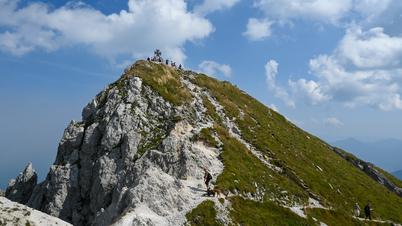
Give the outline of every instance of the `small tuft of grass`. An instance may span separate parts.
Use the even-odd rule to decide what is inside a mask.
[[[213,132],[211,128],[203,128],[200,132],[199,134],[195,135],[196,136],[192,139],[204,142],[207,145],[213,147],[218,147],[218,143],[214,138],[212,135]]]
[[[186,214],[187,221],[190,225],[195,226],[201,226],[199,225],[206,226],[222,226],[222,224],[216,220],[216,213],[215,206],[214,202],[210,200],[206,200],[200,204],[190,212]]]
[[[236,196],[230,198],[232,206],[230,213],[231,219],[238,225],[250,226],[259,225],[271,225],[282,226],[292,225],[296,226],[310,225],[314,225],[306,219],[300,217],[292,212],[288,209],[281,207],[276,204],[272,202],[267,201],[262,203],[250,200],[246,200],[240,197]]]
[[[209,115],[215,122],[220,123],[221,123],[221,119],[219,115],[217,113],[215,108],[208,98],[205,96],[202,97],[204,107],[207,109],[207,115]]]
[[[156,149],[157,149],[162,142],[165,137],[167,132],[162,129],[156,128],[153,132],[149,133],[152,134],[152,137],[147,138],[143,140],[141,144],[139,144],[135,159],[137,159],[139,158],[149,150]]]

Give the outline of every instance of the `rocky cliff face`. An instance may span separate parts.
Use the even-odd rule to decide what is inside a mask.
[[[81,121],[71,121],[65,130],[59,145],[56,158],[45,180],[34,187],[36,180],[30,165],[8,190],[8,194],[18,194],[15,200],[76,225],[179,225],[242,224],[257,225],[268,224],[343,225],[353,223],[359,224],[359,220],[351,217],[352,208],[356,202],[363,204],[369,197],[376,206],[379,216],[398,222],[402,221],[402,200],[394,194],[389,194],[384,186],[376,182],[333,152],[332,148],[317,138],[299,129],[277,113],[269,109],[232,85],[189,71],[182,71],[160,64],[144,61],[139,61],[127,69],[121,78],[101,92],[83,109]],[[214,179],[216,197],[204,197],[206,189],[203,183],[203,168],[208,169]],[[29,190],[21,192],[20,185]]]
[[[128,221],[121,216],[130,215],[129,220],[133,225],[178,225],[185,222],[185,213],[198,205],[203,199],[201,190],[203,189],[203,167],[208,168],[215,177],[222,171],[223,165],[218,158],[219,150],[213,147],[208,147],[203,143],[192,139],[204,128],[212,126],[212,122],[205,116],[202,101],[196,97],[188,107],[175,106],[165,100],[156,92],[144,84],[140,77],[131,76],[122,79],[102,92],[84,108],[82,122],[72,121],[66,129],[59,145],[56,160],[45,181],[38,185],[30,197],[27,205],[77,225],[109,225],[115,222]]]

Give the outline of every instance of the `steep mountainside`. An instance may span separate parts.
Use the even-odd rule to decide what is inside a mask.
[[[82,122],[72,121],[65,131],[60,143],[56,159],[45,181],[37,185],[29,195],[25,194],[21,200],[27,200],[27,205],[77,225],[182,225],[187,223],[193,225],[367,225],[386,224],[386,222],[402,222],[402,198],[374,179],[362,169],[356,166],[328,144],[298,128],[280,115],[229,83],[222,82],[202,74],[178,70],[165,65],[144,61],[139,61],[125,71],[123,76],[100,93],[84,108]],[[369,201],[373,204],[375,222],[352,217],[353,208],[356,202],[362,207]],[[203,183],[203,167],[211,172],[218,197],[204,197],[206,187]],[[18,193],[11,188],[9,192]]]

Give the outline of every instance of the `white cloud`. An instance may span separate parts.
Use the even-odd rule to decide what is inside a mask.
[[[319,104],[328,100],[331,99],[328,95],[324,94],[324,93],[321,89],[320,84],[319,84],[314,81],[307,81],[304,79],[299,79],[297,82],[289,81],[290,86],[292,87],[294,91],[302,91],[303,94],[308,98],[309,102],[313,104],[314,105]]]
[[[366,20],[371,20],[376,17],[378,16],[388,8],[393,0],[355,0],[354,3],[354,10],[359,13],[366,17]]]
[[[291,98],[285,89],[281,87],[276,84],[276,77],[278,73],[278,68],[279,64],[274,60],[270,60],[265,64],[266,82],[269,90],[271,90],[274,94],[275,96],[285,102],[286,105],[293,108],[295,107],[295,103]]]
[[[271,27],[273,23],[274,22],[267,20],[269,19],[261,19],[261,20],[254,18],[250,18],[247,23],[246,30],[243,34],[245,36],[249,39],[254,41],[261,40],[262,40],[267,37],[271,36]]]
[[[337,49],[330,55],[321,55],[315,58],[310,61],[310,67],[311,73],[317,78],[313,80],[300,79],[296,81],[291,81],[290,83],[297,96],[304,96],[310,103],[315,104],[324,103],[330,100],[339,102],[349,107],[364,106],[371,106],[386,111],[397,109],[402,110],[402,101],[401,97],[402,91],[400,86],[402,79],[402,65],[400,61],[402,50],[401,45],[402,41],[402,37],[386,35],[381,28],[375,28],[365,32],[358,28],[354,28],[346,33],[345,37],[340,43]]]
[[[209,61],[204,61],[198,66],[201,71],[209,75],[215,76],[221,74],[226,77],[231,77],[232,71],[231,67],[229,65],[225,64],[220,64],[214,61],[211,61],[207,60]]]
[[[402,37],[393,37],[385,34],[383,28],[379,27],[373,28],[367,31],[362,31],[361,27],[351,27],[347,32],[340,44],[337,50],[337,57],[345,63],[348,63],[360,68],[386,68],[390,67],[401,66],[402,52]]]
[[[270,18],[279,20],[302,19],[307,19],[316,20],[329,23],[336,23],[348,12],[352,9],[353,3],[352,5],[353,0],[337,0],[337,1],[319,0],[255,0],[254,6],[260,9]]]
[[[43,3],[30,3],[22,8],[18,6],[18,0],[0,0],[0,27],[2,31],[0,35],[0,50],[16,55],[21,55],[38,49],[50,51],[73,45],[82,45],[87,47],[97,54],[112,60],[120,56],[131,57],[142,57],[151,53],[154,48],[160,48],[169,57],[179,62],[183,62],[185,58],[183,46],[186,42],[204,38],[208,36],[214,29],[210,22],[203,17],[187,10],[187,3],[183,0],[128,0],[128,10],[107,15],[82,3],[70,3],[62,7],[54,9]]]
[[[402,2],[394,0],[339,0],[335,1],[321,0],[254,0],[254,6],[264,13],[265,18],[280,25],[290,24],[293,25],[293,21],[304,20],[315,23],[319,25],[328,25],[328,24],[345,27],[353,23],[361,26],[366,29],[372,27],[383,27],[395,33],[402,32],[401,22],[402,18],[400,13],[402,9]]]
[[[342,121],[341,121],[335,117],[330,117],[324,120],[324,124],[327,125],[337,127],[343,126],[344,125]]]
[[[199,14],[204,15],[220,10],[227,9],[232,7],[240,1],[241,0],[204,0],[202,4],[196,6],[195,5],[194,12]]]

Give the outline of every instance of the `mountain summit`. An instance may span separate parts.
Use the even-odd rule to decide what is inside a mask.
[[[280,115],[229,83],[190,71],[180,70],[163,64],[150,61],[136,61],[119,79],[97,95],[83,110],[81,122],[72,121],[65,130],[59,145],[56,159],[44,181],[36,185],[34,189],[25,189],[24,197],[18,196],[18,190],[8,189],[8,193],[13,194],[29,206],[76,225],[305,225],[350,225],[379,224],[389,222],[402,223],[402,200],[400,196],[402,182],[370,165],[365,166],[364,162],[341,150],[334,148],[316,137],[300,129]],[[356,202],[362,209],[369,200],[374,210],[373,216],[377,221],[366,221],[352,215]],[[204,169],[212,175],[212,196],[206,196],[206,187],[204,183]]]

